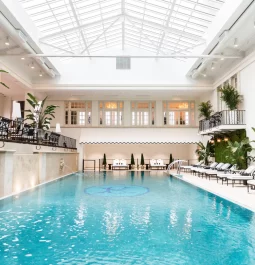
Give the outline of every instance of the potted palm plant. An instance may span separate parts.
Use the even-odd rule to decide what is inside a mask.
[[[210,100],[206,102],[201,102],[198,107],[199,113],[200,111],[199,116],[199,118],[203,118],[208,120],[214,111],[213,110],[212,105],[210,101]]]
[[[135,163],[133,153],[131,155],[131,168],[134,169]]]
[[[214,149],[212,144],[208,141],[206,146],[201,142],[197,143],[198,147],[195,152],[198,156],[198,159],[199,161],[203,160],[204,164],[207,165],[209,164],[209,161],[210,157],[214,157]]]
[[[141,157],[141,162],[140,160],[141,169],[144,169],[144,157],[142,152]]]
[[[9,89],[9,88],[5,83],[1,82],[0,83],[1,85]],[[0,73],[9,73],[4,70],[0,70]]]
[[[33,109],[25,110],[25,112],[29,112],[28,113],[25,120],[29,120],[32,121],[31,125],[36,128],[36,129],[38,136],[38,140],[41,141],[44,137],[44,132],[50,128],[50,122],[53,120],[51,119],[56,117],[54,116],[55,112],[55,109],[60,106],[52,105],[47,105],[45,108],[45,102],[46,104],[47,97],[45,97],[42,101],[38,101],[35,96],[31,95],[33,94],[27,93],[28,97],[27,101]]]
[[[231,125],[232,124],[237,124],[238,120],[238,116],[236,111],[238,107],[238,105],[242,102],[242,98],[238,91],[232,86],[228,84],[226,85],[225,85],[221,88],[219,88],[219,92],[221,92],[221,100],[223,100],[226,104],[229,109],[228,115],[229,115],[228,119]]]
[[[107,163],[106,156],[105,152],[103,158],[103,163],[104,169],[106,169]]]

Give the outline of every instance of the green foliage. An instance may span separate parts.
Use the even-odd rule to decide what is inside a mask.
[[[203,118],[202,117],[206,119],[209,119],[213,112],[214,112],[212,108],[212,105],[210,101],[206,101],[208,102],[201,102],[198,107],[199,112],[200,112],[199,114],[199,118]]]
[[[48,130],[50,127],[50,123],[53,117],[54,118],[55,118],[54,113],[55,115],[55,109],[60,106],[53,105],[49,105],[45,107],[44,106],[46,102],[47,98],[46,96],[40,103],[32,94],[28,93],[28,97],[27,101],[31,106],[34,109],[30,110],[31,109],[27,110],[24,111],[29,113],[26,116],[26,120],[31,120],[32,122],[32,126],[33,126],[39,129]]]
[[[246,139],[246,131],[244,130],[239,130],[226,135],[228,137],[229,141],[227,142],[223,141],[219,142],[215,141],[215,161],[218,162],[226,163],[237,164],[238,168],[242,169],[246,169],[247,167],[247,161],[248,157],[247,152],[242,155],[244,155],[244,159],[236,159],[239,161],[234,161],[233,159],[233,155],[231,154],[233,150],[229,147],[229,142],[234,143],[236,142],[239,143]]]
[[[214,157],[215,153],[214,150],[214,146],[208,141],[206,145],[206,146],[201,142],[198,143],[198,147],[195,152],[198,156],[198,160],[201,161],[203,161],[205,165],[208,165],[209,163],[209,159],[210,157]]]
[[[237,109],[238,105],[242,102],[241,96],[236,89],[232,86],[228,84],[229,85],[225,85],[221,88],[218,91],[222,93],[221,97],[221,101],[222,100],[226,103],[227,107],[231,110],[233,110]]]
[[[102,163],[105,167],[107,165],[106,154],[104,153],[103,159],[103,163]]]
[[[169,160],[169,164],[171,164],[174,160],[172,156],[172,154],[170,154]]]
[[[140,164],[142,165],[146,164],[144,162],[144,157],[142,152],[141,157],[141,159]]]
[[[1,82],[0,83],[1,85],[9,89],[9,88],[5,83]],[[0,70],[0,73],[9,73],[4,70]]]
[[[235,141],[236,142],[230,142],[229,140],[227,148],[230,151],[228,157],[227,157],[232,164],[237,164],[237,168],[239,169],[243,169],[243,165],[246,164],[245,168],[246,166],[247,168],[247,157],[248,159],[247,153],[252,151],[252,146],[251,148],[250,142],[248,137],[245,138],[239,142]]]
[[[133,153],[131,155],[131,165],[135,165],[135,163]]]

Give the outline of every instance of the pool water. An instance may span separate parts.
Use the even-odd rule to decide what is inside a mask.
[[[54,264],[138,264],[161,265],[186,264],[197,265],[201,264],[212,265],[220,264],[225,265],[250,265],[255,264],[255,218],[252,212],[173,177],[167,176],[160,172],[134,172],[114,171],[116,172],[99,173],[89,172],[84,174],[78,173],[39,187],[31,191],[0,201],[0,265],[19,264]]]

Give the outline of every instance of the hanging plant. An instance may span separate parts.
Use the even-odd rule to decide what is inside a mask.
[[[222,93],[221,96],[221,100],[223,100],[226,104],[230,111],[231,110],[235,110],[239,107],[238,106],[242,101],[241,95],[239,93],[234,87],[228,84],[226,85],[224,85],[221,89],[220,87],[218,91]]]
[[[200,111],[199,116],[199,118],[202,118],[209,119],[213,112],[214,112],[212,108],[212,104],[211,104],[210,100],[206,102],[201,102],[198,107],[199,113]]]

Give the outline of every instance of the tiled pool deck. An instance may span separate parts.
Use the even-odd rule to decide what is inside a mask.
[[[211,179],[211,180],[192,175],[193,174],[181,172],[180,174],[182,180],[208,191],[235,203],[241,206],[249,209],[254,212],[255,212],[255,191],[250,191],[250,193],[247,192],[247,186],[245,186],[237,184],[233,187],[230,183],[228,187],[226,184],[222,185],[220,179],[218,184],[216,179]],[[170,172],[173,176],[178,176],[175,170],[170,171]],[[170,174],[166,172],[165,170],[165,174]]]

